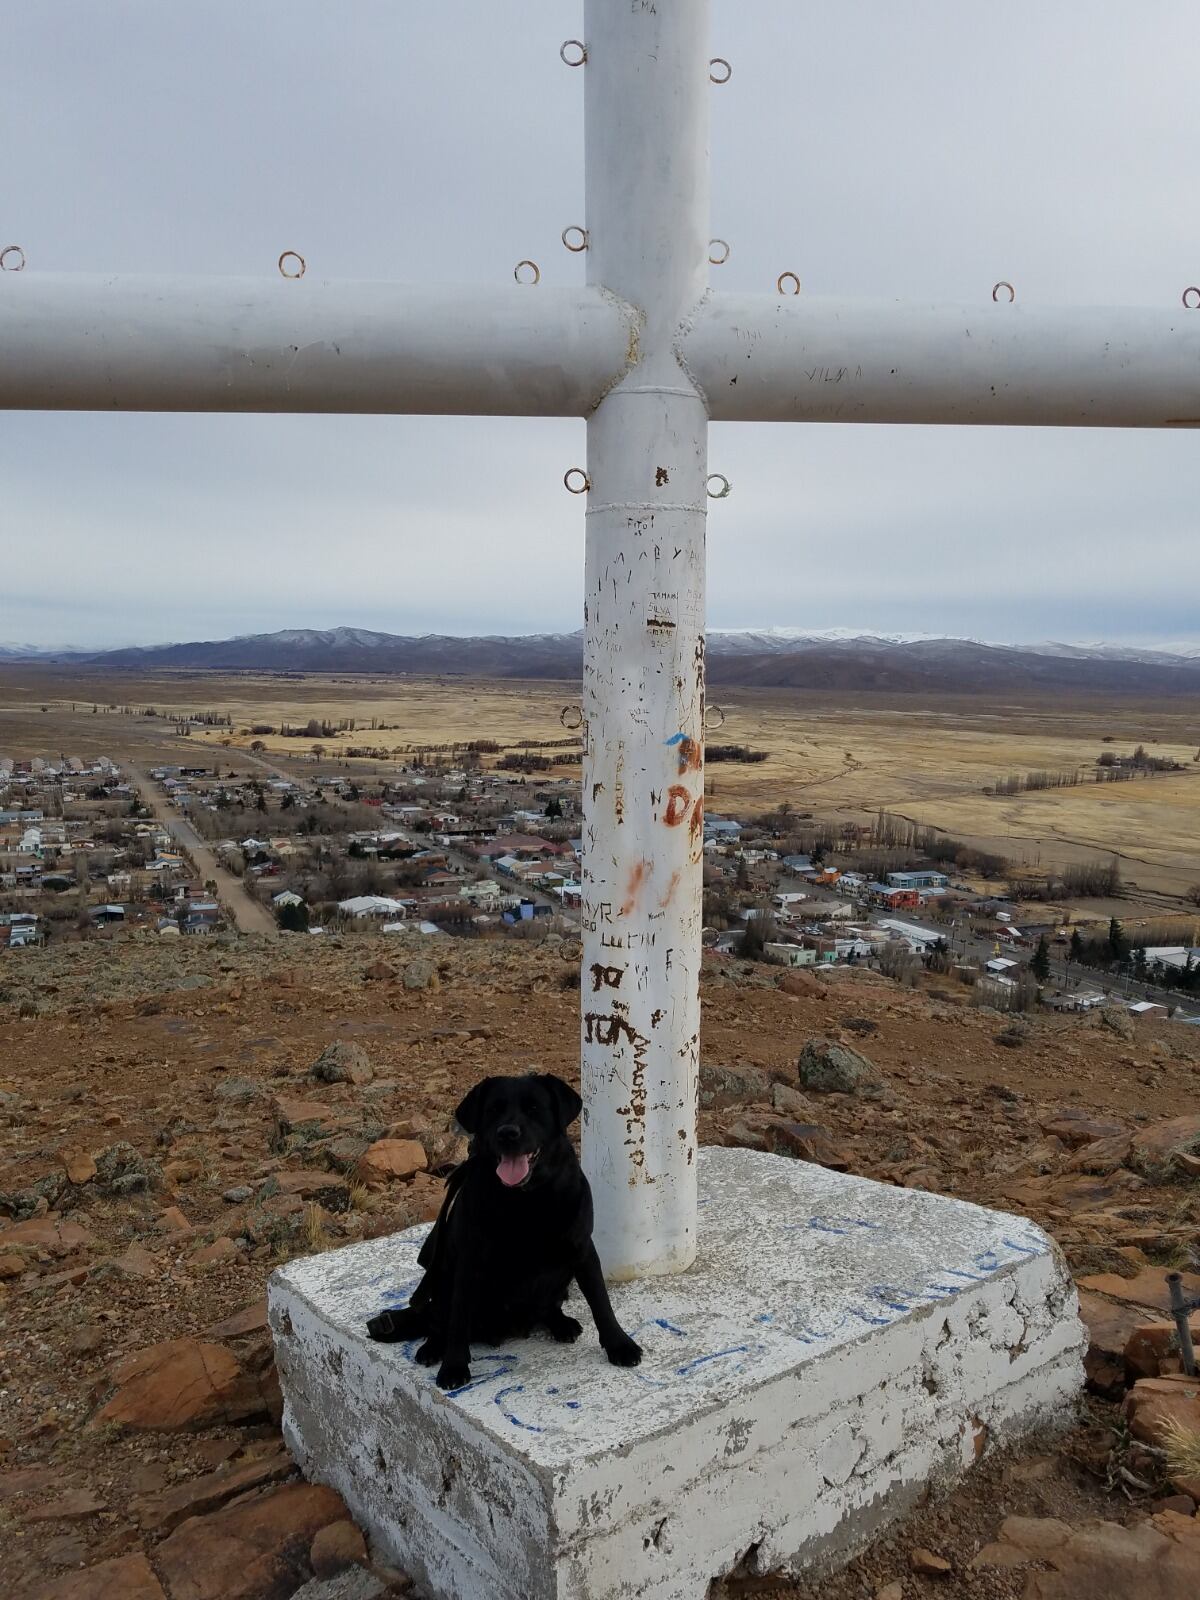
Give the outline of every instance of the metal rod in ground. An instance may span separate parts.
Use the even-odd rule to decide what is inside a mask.
[[[1185,1374],[1190,1377],[1198,1376],[1190,1325],[1190,1311],[1195,1307],[1184,1298],[1181,1273],[1173,1272],[1167,1276],[1170,1299],[1170,1308],[1176,1324],[1180,1349],[1182,1366]]]

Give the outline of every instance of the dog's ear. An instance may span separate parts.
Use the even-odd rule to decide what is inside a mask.
[[[582,1108],[582,1100],[579,1094],[561,1079],[552,1074],[540,1074],[539,1081],[547,1089],[559,1120],[561,1128],[564,1132],[579,1115]]]
[[[487,1092],[494,1080],[489,1076],[472,1088],[459,1105],[454,1114],[455,1120],[465,1133],[472,1135],[478,1132],[479,1119],[482,1113]]]

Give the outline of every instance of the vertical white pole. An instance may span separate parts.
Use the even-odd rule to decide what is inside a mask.
[[[676,355],[676,338],[706,291],[708,246],[709,0],[586,0],[586,148],[589,281],[633,304],[642,317],[635,363],[588,422],[584,699],[587,738],[584,765],[583,1158],[596,1200],[596,1244],[607,1275],[615,1279],[683,1271],[694,1260],[696,1244],[696,1117],[703,831],[704,571],[707,417],[704,402]]]

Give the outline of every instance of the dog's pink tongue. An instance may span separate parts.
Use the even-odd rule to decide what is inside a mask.
[[[527,1178],[530,1168],[530,1157],[527,1153],[518,1155],[501,1157],[497,1169],[497,1174],[503,1184],[510,1187],[519,1185]]]

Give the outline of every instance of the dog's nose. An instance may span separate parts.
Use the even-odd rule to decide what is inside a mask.
[[[496,1137],[499,1144],[509,1146],[513,1146],[519,1143],[521,1139],[521,1130],[516,1124],[508,1123],[499,1126],[496,1131]]]

